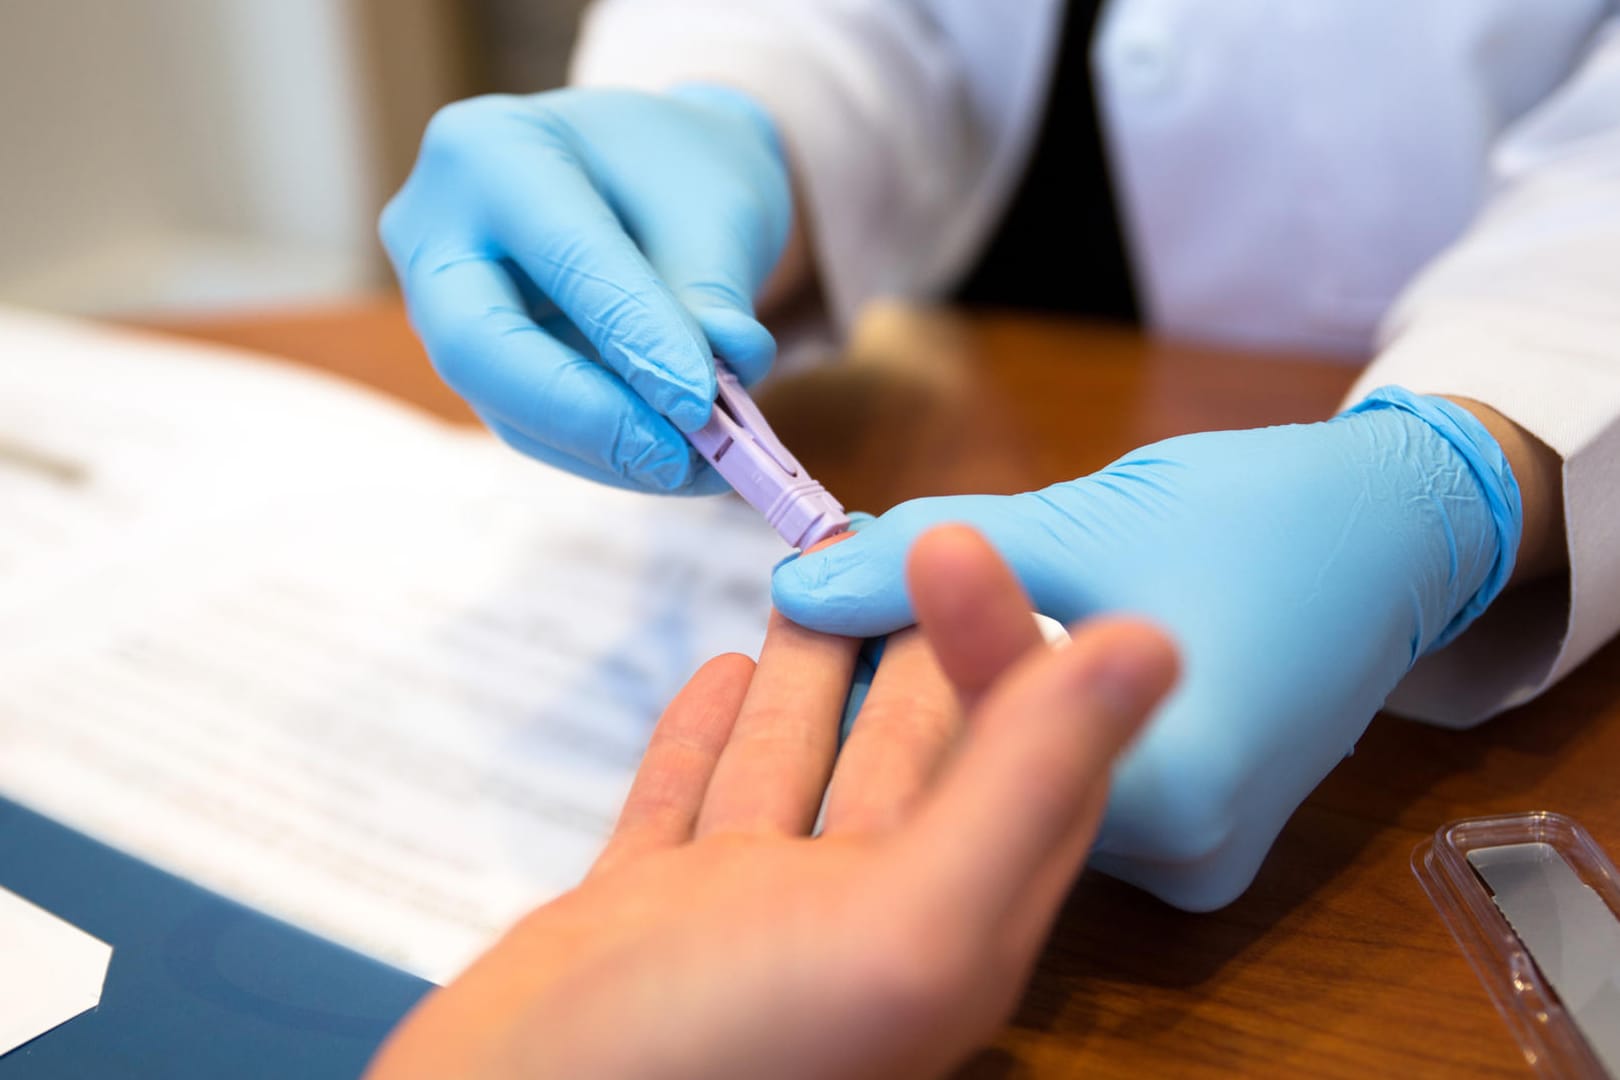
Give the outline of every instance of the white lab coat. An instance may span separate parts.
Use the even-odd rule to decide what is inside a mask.
[[[1375,357],[1350,397],[1387,383],[1483,400],[1562,455],[1572,588],[1510,593],[1454,644],[1417,665],[1390,702],[1395,709],[1435,722],[1463,726],[1535,696],[1620,630],[1620,16],[1607,0],[1110,0],[1091,51],[1107,149],[1143,308],[1153,327],[1246,345],[1302,346]],[[576,83],[659,88],[683,81],[721,81],[749,91],[775,115],[803,180],[831,316],[844,326],[872,296],[937,296],[967,271],[1012,194],[1037,130],[1064,5],[1053,0],[598,0],[586,21],[573,72]]]

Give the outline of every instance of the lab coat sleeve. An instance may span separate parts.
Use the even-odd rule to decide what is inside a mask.
[[[1466,397],[1485,403],[1529,431],[1561,456],[1570,575],[1564,580],[1509,591],[1468,631],[1444,650],[1420,661],[1389,701],[1391,710],[1446,726],[1466,726],[1532,698],[1581,663],[1620,628],[1620,17],[1609,21],[1570,80],[1505,132],[1491,157],[1492,190],[1482,212],[1460,241],[1424,271],[1398,302],[1381,334],[1385,346],[1351,391],[1352,402],[1380,385],[1398,384],[1415,391]]]
[[[1053,0],[1032,0],[1008,7],[966,0],[599,0],[587,13],[570,75],[574,84],[659,90],[688,81],[730,85],[755,97],[777,121],[798,179],[827,309],[837,329],[847,331],[862,303],[877,296],[916,297],[935,293],[962,270],[998,217],[1033,134],[1061,5]],[[1006,62],[985,64],[987,54]]]

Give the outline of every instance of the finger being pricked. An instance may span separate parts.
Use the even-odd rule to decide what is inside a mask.
[[[804,629],[773,610],[751,684],[730,737],[712,776],[696,830],[698,836],[721,832],[807,834],[815,820],[835,755],[843,705],[849,686],[860,641]]]
[[[837,749],[838,733],[860,643],[858,639],[820,633],[800,626],[773,610],[752,680],[729,741],[714,772],[699,819],[697,835],[721,832],[808,834],[817,816]],[[813,551],[849,537],[846,532],[815,545]]]

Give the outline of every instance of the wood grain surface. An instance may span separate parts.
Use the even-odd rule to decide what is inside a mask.
[[[1620,645],[1611,645],[1543,698],[1470,732],[1447,732],[1379,716],[1359,745],[1292,819],[1252,888],[1234,905],[1213,914],[1188,916],[1101,875],[1087,874],[1073,893],[1012,1025],[963,1071],[968,1076],[1526,1076],[1525,1060],[1411,873],[1412,848],[1446,821],[1536,808],[1562,811],[1580,820],[1611,853],[1620,853]],[[1308,358],[1247,355],[1148,339],[1131,330],[1013,316],[883,309],[865,320],[845,360],[782,378],[761,399],[779,433],[819,478],[851,507],[877,512],[908,497],[973,491],[1012,492],[1082,474],[1147,441],[1193,430],[1315,420],[1330,415],[1354,376],[1354,365]],[[366,383],[460,423],[472,416],[433,374],[394,299],[331,309],[167,324],[162,330],[259,349]]]

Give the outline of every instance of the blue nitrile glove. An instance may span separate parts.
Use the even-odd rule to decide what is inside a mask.
[[[619,486],[671,492],[726,491],[727,484],[680,436],[706,422],[716,391],[713,353],[719,353],[747,385],[765,375],[775,355],[774,339],[754,317],[752,300],[781,255],[793,217],[788,173],[774,127],[762,109],[736,90],[692,86],[662,96],[615,90],[563,90],[526,97],[484,96],[447,107],[428,126],[414,172],[381,216],[380,231],[402,286],[413,323],[440,374],[501,438],[524,453],[583,476]]]
[[[1498,446],[1472,414],[1447,401],[1388,388],[1327,423],[1188,435],[1143,448],[1090,476],[1023,495],[946,497],[903,503],[841,544],[781,565],[774,575],[774,602],[788,617],[820,630],[871,637],[912,621],[901,567],[916,536],[938,522],[967,522],[984,532],[1021,578],[1038,610],[1066,622],[1099,612],[1134,612],[1160,621],[1183,649],[1184,681],[1119,767],[1093,865],[1189,910],[1218,908],[1246,889],[1287,817],[1355,742],[1385,698],[1418,657],[1452,639],[1498,595],[1511,573],[1522,525],[1518,487]]]

